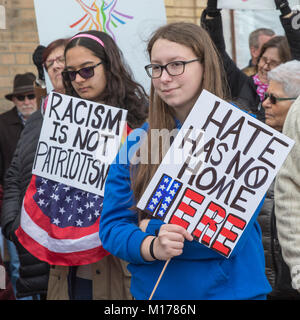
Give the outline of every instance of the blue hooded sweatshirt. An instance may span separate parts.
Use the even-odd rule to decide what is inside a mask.
[[[262,201],[230,257],[226,258],[196,241],[185,241],[182,255],[172,258],[168,265],[155,293],[152,299],[167,300],[241,299],[265,299],[271,289],[265,274],[265,261],[260,228],[256,219],[262,205]],[[151,219],[145,233],[138,226],[138,215],[131,208],[136,204],[131,187],[129,158],[131,159],[148,127],[147,123],[140,129],[135,130],[130,134],[110,168],[106,183],[103,207],[100,222],[100,237],[104,248],[114,255],[129,262],[128,269],[132,273],[131,292],[135,299],[142,300],[148,299],[166,262],[157,260],[152,262],[145,261],[141,255],[140,248],[143,241],[147,236],[156,234],[163,222],[157,219]]]

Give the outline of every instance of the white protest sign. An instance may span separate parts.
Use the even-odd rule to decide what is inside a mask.
[[[145,65],[149,64],[149,58],[146,52],[146,47],[147,41],[154,30],[160,26],[166,23],[166,14],[164,0],[147,1],[135,0],[112,0],[108,1],[100,0],[56,0],[48,1],[34,0],[35,9],[40,43],[46,46],[52,41],[61,38],[70,37],[81,31],[90,30],[92,29],[106,32],[114,38],[117,44],[122,51],[126,61],[130,66],[137,81],[144,86],[145,90],[149,90],[151,83],[144,69]]]
[[[5,7],[2,5],[0,5],[0,29],[6,29],[6,18]]]
[[[109,166],[114,159],[119,149],[126,122],[127,110],[101,104],[94,102],[52,92],[49,96],[41,132],[34,161],[32,173],[36,175],[69,185],[79,189],[97,194],[103,197],[105,182],[107,177]]]
[[[218,8],[231,9],[236,9],[255,10],[276,9],[275,1],[273,0],[229,0],[218,0]],[[292,7],[300,4],[300,0],[289,0],[289,5]]]
[[[166,222],[181,225],[191,233],[196,240],[225,256],[229,257],[266,192],[294,143],[292,140],[249,115],[205,90],[203,91],[182,127],[140,200],[137,206],[149,214]],[[185,160],[175,161],[177,156]]]

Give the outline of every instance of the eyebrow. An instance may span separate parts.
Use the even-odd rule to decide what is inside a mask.
[[[177,57],[173,57],[169,59],[166,59],[170,62],[177,61],[183,61],[187,59],[187,58],[179,56],[175,56]],[[151,63],[154,64],[160,64],[160,62],[157,58],[157,60],[153,59],[153,61],[151,58]]]
[[[89,61],[85,62],[79,65],[77,68],[73,66],[67,66],[66,64],[66,69],[76,69],[84,67],[90,64],[94,64],[97,62],[92,61]]]

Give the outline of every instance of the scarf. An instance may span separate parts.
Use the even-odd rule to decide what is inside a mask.
[[[264,99],[264,95],[268,88],[268,84],[266,84],[262,82],[261,81],[258,76],[258,74],[257,74],[252,77],[254,81],[254,84],[258,86],[257,87],[256,91],[259,96],[261,101],[265,100]]]

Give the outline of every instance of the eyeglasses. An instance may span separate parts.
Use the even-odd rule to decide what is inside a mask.
[[[94,68],[95,68],[104,62],[102,62],[102,61],[97,64],[96,65],[82,68],[76,71],[63,71],[62,74],[64,80],[67,81],[73,81],[76,79],[76,75],[79,74],[82,78],[87,79],[88,79],[94,76]]]
[[[298,97],[284,98],[280,98],[276,97],[271,93],[272,94],[265,93],[264,96],[264,101],[269,98],[271,103],[272,104],[276,104],[278,100],[279,101],[294,100],[298,99],[296,98]]]
[[[17,100],[22,101],[24,101],[26,97],[30,100],[36,99],[34,98],[36,97],[35,94],[28,94],[26,95],[19,95],[15,96]]]
[[[267,60],[269,59],[263,56],[260,58],[265,66],[266,63],[268,65],[270,69],[272,69],[276,67],[282,63],[272,60]]]
[[[60,64],[64,64],[65,62],[65,58],[62,54],[61,56],[59,56],[53,59],[47,60],[44,65],[47,70],[53,66],[54,64],[54,62],[56,62]]]
[[[145,66],[145,69],[147,73],[150,78],[155,79],[160,78],[164,69],[165,69],[170,76],[177,76],[183,74],[185,70],[185,65],[196,61],[200,61],[200,58],[199,58],[188,61],[174,61],[167,64],[166,65],[152,64]]]

